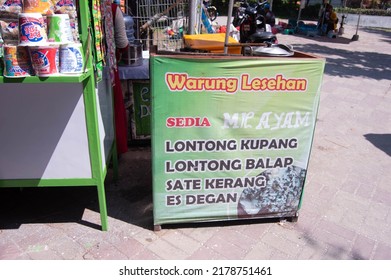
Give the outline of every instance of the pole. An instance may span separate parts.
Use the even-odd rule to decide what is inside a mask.
[[[190,35],[195,34],[196,15],[196,11],[197,3],[196,5],[197,0],[192,0],[190,1],[189,10],[189,25],[188,34]]]
[[[228,45],[229,33],[232,20],[233,7],[234,1],[235,0],[230,0],[229,3],[228,15],[227,19],[226,28],[225,40],[224,47],[224,54],[228,54]]]
[[[363,4],[363,0],[361,0],[360,7],[360,9],[358,19],[356,29],[356,31],[355,36],[354,34],[351,40],[352,41],[358,41],[359,38],[358,31],[360,19],[362,6]]]
[[[305,8],[306,0],[301,0],[300,3],[299,11],[297,21],[297,23],[300,21],[302,9],[303,9]]]

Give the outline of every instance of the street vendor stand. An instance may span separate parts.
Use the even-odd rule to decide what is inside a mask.
[[[96,186],[98,195],[100,216],[102,230],[108,230],[108,224],[104,183],[109,163],[112,158],[114,170],[117,170],[117,158],[113,120],[113,107],[112,86],[109,67],[102,67],[102,63],[96,60],[96,53],[103,51],[97,47],[99,43],[96,25],[101,25],[100,5],[98,1],[78,1],[78,7],[80,40],[82,47],[84,68],[82,73],[67,75],[32,76],[18,77],[0,77],[0,187],[49,187]],[[102,4],[111,5],[111,1],[102,1]]]

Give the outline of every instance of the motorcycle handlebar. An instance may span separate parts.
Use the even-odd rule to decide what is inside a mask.
[[[249,2],[248,4],[247,0],[243,0],[245,1],[237,1],[242,5],[240,6],[244,5],[244,7],[245,7],[249,6]],[[268,2],[267,0],[262,2],[257,1],[257,5],[260,6],[262,6],[268,3]]]

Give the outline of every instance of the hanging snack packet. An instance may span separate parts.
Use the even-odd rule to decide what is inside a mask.
[[[2,38],[2,35],[0,31],[0,67],[1,65],[1,60],[4,55],[4,47],[3,49],[4,42]]]
[[[70,22],[72,34],[74,42],[79,42],[80,38],[79,33],[78,24],[77,17],[76,19],[74,18],[70,18]]]
[[[54,4],[55,0],[24,0],[23,3],[23,12],[26,13],[39,13],[43,15],[49,15],[54,14]]]
[[[22,12],[23,2],[23,0],[0,0],[0,18],[17,18],[19,13]]]

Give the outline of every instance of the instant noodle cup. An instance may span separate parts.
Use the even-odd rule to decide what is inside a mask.
[[[73,36],[73,41],[75,42],[79,41],[78,24],[76,2],[76,0],[55,0],[54,10],[55,14],[68,14],[68,15],[70,19],[70,23]]]
[[[56,15],[51,15],[47,16],[48,36],[48,40],[49,42],[53,42],[65,44],[73,42],[73,36],[71,28],[70,19],[68,14],[54,14]]]
[[[33,46],[29,47],[30,57],[32,66],[35,71],[36,76],[44,77],[51,76],[59,74],[59,45],[48,45],[46,46]]]
[[[37,13],[20,13],[19,16],[19,45],[26,46],[30,46],[45,45],[47,42],[47,37],[44,20],[41,14]]]
[[[30,62],[28,51],[26,47],[13,45],[4,45],[4,77],[14,78],[25,77],[33,75],[33,71]]]
[[[26,13],[39,13],[43,15],[49,15],[54,13],[54,4],[55,0],[24,0],[23,3],[23,12]]]
[[[60,73],[65,74],[71,74],[82,73],[84,64],[83,61],[82,44],[80,43],[72,43],[74,44],[61,45],[60,50]]]

